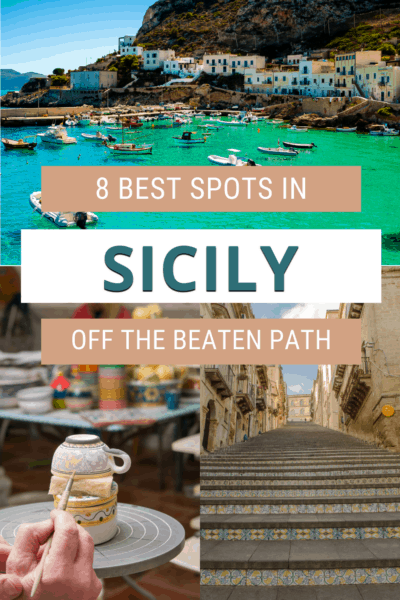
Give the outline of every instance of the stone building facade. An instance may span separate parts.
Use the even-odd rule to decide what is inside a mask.
[[[276,365],[201,365],[201,453],[212,452],[219,448],[238,443],[282,425],[286,422],[286,389],[281,367]],[[235,303],[231,304],[201,304],[201,314],[202,318],[254,318],[250,304]]]
[[[400,267],[392,267],[382,268],[382,304],[341,304],[338,313],[338,318],[361,319],[361,342],[362,361],[360,365],[320,365],[312,394],[312,408],[315,422],[327,427],[344,431],[361,439],[379,444],[389,449],[400,451]]]
[[[307,422],[312,420],[311,413],[311,394],[301,395],[289,395],[287,399],[288,409],[288,421],[295,422]]]

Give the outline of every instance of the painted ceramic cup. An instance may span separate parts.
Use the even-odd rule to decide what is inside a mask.
[[[68,477],[74,470],[76,472],[75,479],[101,477],[105,477],[116,473],[121,474],[127,472],[131,465],[131,460],[128,454],[118,449],[111,449],[95,435],[83,434],[80,434],[67,437],[64,443],[60,445],[54,453],[51,468],[52,475]],[[123,462],[123,466],[117,466],[114,461],[114,457],[119,457]]]
[[[110,496],[104,499],[92,496],[88,497],[70,496],[66,511],[70,513],[78,524],[85,528],[88,533],[92,536],[95,545],[101,544],[113,538],[116,534],[118,530],[117,519],[117,498],[118,488],[117,484],[113,482]],[[54,498],[54,506],[57,508],[62,495],[56,495]]]

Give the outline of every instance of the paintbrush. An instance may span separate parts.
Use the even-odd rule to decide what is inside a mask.
[[[37,590],[40,583],[44,568],[45,561],[49,553],[51,546],[54,533],[52,533],[48,539],[45,546],[41,560],[38,566],[36,575],[34,583],[32,589],[31,593],[31,597],[33,597]],[[57,509],[60,510],[65,511],[67,507],[69,498],[74,480],[76,472],[75,470],[71,475],[69,480],[63,493],[60,499]]]

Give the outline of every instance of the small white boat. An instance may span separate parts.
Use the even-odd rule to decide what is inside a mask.
[[[102,143],[109,149],[111,153],[120,156],[126,156],[131,157],[137,155],[147,155],[152,154],[152,144],[145,144],[141,146],[137,146],[132,143],[120,143],[111,145],[106,142]]]
[[[90,125],[91,118],[87,115],[81,115],[77,122],[77,125],[82,126],[86,126]]]
[[[215,155],[209,155],[208,160],[212,163],[221,166],[262,166],[255,163],[251,159],[241,158],[230,154],[228,158]]]
[[[34,211],[58,227],[63,228],[76,227],[76,213],[70,212],[43,212],[41,205],[41,190],[30,194],[29,202]],[[95,225],[99,221],[98,217],[95,213],[89,212],[86,213],[87,217],[86,225]]]
[[[65,121],[65,125],[70,127],[75,126],[77,125],[77,121],[72,119],[69,119]]]
[[[357,127],[353,127],[353,128],[346,127],[340,128],[341,127],[336,127],[336,132],[349,133],[355,132],[357,131]]]
[[[221,119],[220,119],[216,121],[225,126],[247,126],[248,124],[248,122],[236,120],[228,121],[224,121]]]
[[[83,140],[95,142],[102,143],[105,141],[116,141],[116,138],[112,136],[111,135],[107,136],[98,131],[96,134],[81,134],[81,137],[85,139]]]
[[[272,122],[272,124],[280,124],[284,122],[283,119],[274,119],[270,122]]]
[[[197,144],[201,144],[205,143],[206,139],[207,139],[206,136],[199,138],[192,138],[192,134],[193,132],[186,131],[184,132],[183,132],[181,137],[175,137],[174,135],[173,139],[177,145],[184,145],[182,146],[188,145],[188,146]]]
[[[68,136],[66,129],[62,125],[56,126],[52,125],[43,133],[37,134],[40,139],[43,143],[48,143],[56,145],[72,144],[76,144],[77,142],[76,138]]]
[[[287,129],[290,131],[302,133],[308,132],[309,128],[306,126],[298,126],[294,125]]]
[[[380,130],[369,131],[370,135],[375,136],[398,136],[400,132],[397,130],[390,128],[385,124],[384,128]]]
[[[291,149],[287,149],[279,147],[273,148],[258,147],[257,149],[262,153],[270,155],[273,155],[285,157],[294,157],[298,155],[299,153],[295,150]]]
[[[398,136],[400,132],[399,130],[391,129],[386,129],[388,130],[384,130],[382,135],[385,136]]]

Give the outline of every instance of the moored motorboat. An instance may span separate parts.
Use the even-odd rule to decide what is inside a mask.
[[[336,132],[349,133],[355,132],[357,131],[357,127],[350,128],[348,127],[336,127]]]
[[[297,150],[302,149],[311,149],[315,147],[318,147],[313,143],[307,143],[303,144],[299,143],[285,142],[284,140],[283,144],[285,147],[290,148]]]
[[[175,137],[174,135],[173,139],[177,145],[193,145],[198,144],[205,143],[206,139],[207,139],[206,136],[199,138],[192,138],[192,134],[195,132],[193,132],[187,131],[183,132],[181,137]]]
[[[137,146],[132,143],[120,143],[111,145],[104,141],[103,144],[114,154],[121,156],[146,155],[152,154],[152,149],[153,145],[145,144],[141,146]]]
[[[37,145],[37,141],[29,142],[26,140],[35,136],[25,136],[23,139],[15,140],[7,138],[2,138],[1,140],[4,145],[6,149],[10,150],[11,149],[33,150]]]
[[[41,204],[41,190],[30,194],[29,202],[34,211],[55,225],[60,228],[76,227],[77,225],[76,213],[70,212],[43,212]],[[86,215],[87,216],[86,225],[96,225],[99,219],[97,215],[91,212],[87,212]]]
[[[36,134],[39,136],[42,142],[47,143],[55,144],[56,145],[73,144],[77,143],[76,138],[68,136],[66,129],[61,125],[57,126],[51,126],[43,133]]]
[[[228,158],[216,155],[209,155],[208,160],[212,163],[221,166],[262,166],[255,163],[252,159],[242,158],[230,154]]]
[[[241,120],[243,121],[235,120],[229,121],[225,121],[221,119],[220,119],[216,121],[224,126],[247,126],[248,124],[248,122]]]
[[[384,129],[369,131],[370,135],[375,136],[398,136],[400,132],[399,131],[392,128],[389,128],[386,123],[383,128]]]
[[[303,133],[308,132],[309,128],[306,126],[300,126],[292,125],[292,126],[288,128],[288,131],[298,132]]]
[[[90,125],[90,120],[91,122],[90,116],[85,114],[86,115],[81,115],[77,121],[77,125],[82,126],[86,126]]]
[[[81,134],[81,137],[85,139],[83,140],[96,142],[101,143],[105,142],[103,141],[108,141],[112,142],[116,141],[116,137],[109,135],[107,136],[98,131],[96,134]]]
[[[287,157],[294,157],[298,155],[298,153],[296,150],[286,149],[279,147],[274,148],[258,147],[257,150],[264,154],[280,156]]]

